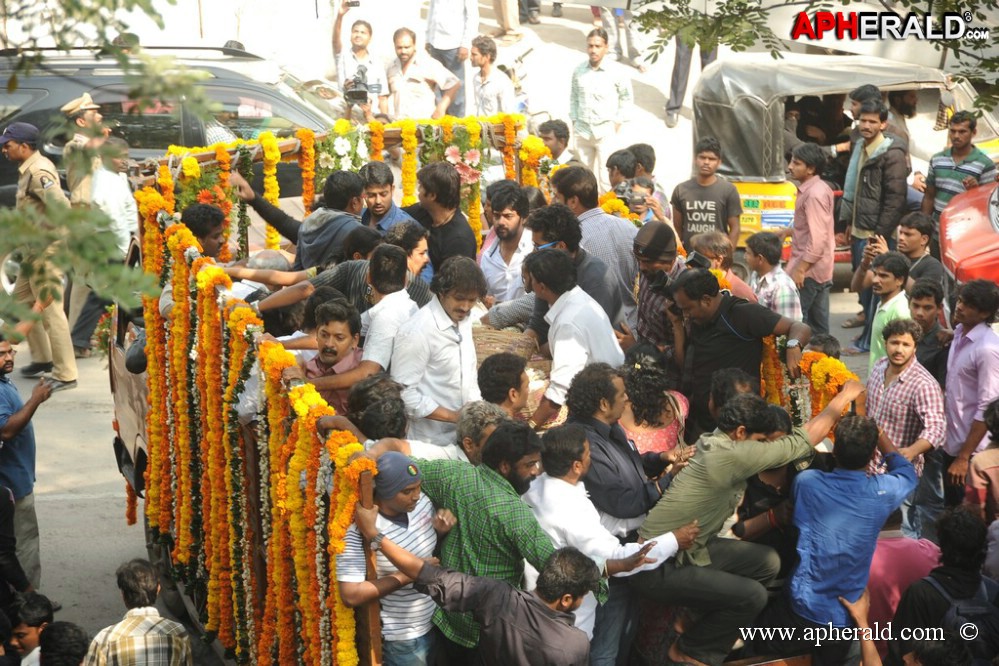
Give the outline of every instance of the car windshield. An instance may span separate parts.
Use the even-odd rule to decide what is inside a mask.
[[[327,128],[332,127],[336,119],[330,115],[330,107],[328,101],[312,90],[298,78],[283,69],[275,88],[283,95],[308,106],[324,119]]]

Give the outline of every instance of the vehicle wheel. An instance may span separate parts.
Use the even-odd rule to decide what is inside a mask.
[[[16,251],[10,253],[3,257],[0,263],[0,281],[6,294],[12,294],[17,277],[20,271],[20,254]]]
[[[733,264],[731,269],[735,275],[744,281],[748,281],[749,274],[750,272],[746,263],[745,262],[745,249],[738,249],[735,253],[733,259]]]
[[[158,532],[149,526],[148,519],[143,511],[143,521],[146,538],[146,548],[149,560],[159,571],[161,588],[159,597],[173,617],[179,621],[185,621],[188,615],[187,610],[176,584],[171,575],[171,562],[169,545],[163,542]]]

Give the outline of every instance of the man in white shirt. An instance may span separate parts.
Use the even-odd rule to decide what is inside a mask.
[[[660,566],[680,549],[689,548],[699,531],[695,522],[642,544],[623,543],[603,526],[597,510],[588,496],[583,480],[590,468],[590,445],[584,428],[578,425],[563,425],[550,430],[543,436],[542,462],[545,472],[538,477],[524,496],[524,500],[531,508],[543,530],[550,536],[555,547],[573,546],[595,561],[598,567],[608,576],[623,577]],[[590,592],[575,613],[575,626],[584,631],[592,640],[597,608],[596,597]]]
[[[588,364],[602,362],[617,367],[624,363],[624,356],[607,315],[597,302],[577,285],[572,260],[566,253],[553,249],[535,251],[524,260],[525,288],[550,305],[545,319],[549,324],[549,343],[553,360],[548,388],[529,423],[540,426],[555,416],[564,403],[571,380]]]
[[[394,35],[394,44],[397,58],[388,69],[389,88],[392,95],[395,118],[439,118],[444,116],[452,101],[460,93],[461,81],[445,67],[428,55],[417,51],[415,33],[408,28],[400,28]],[[441,93],[441,99],[437,100],[437,92]]]
[[[342,48],[342,24],[345,16],[350,10],[349,0],[343,0],[334,23],[332,41],[333,52],[336,62],[338,82],[344,90],[350,89],[360,68],[363,67],[369,93],[367,106],[361,106],[366,116],[370,115],[371,107],[377,103],[378,111],[383,114],[388,114],[388,87],[385,70],[381,63],[372,57],[368,50],[372,37],[372,28],[370,22],[363,20],[357,20],[352,24],[350,37],[351,49],[345,52]]]
[[[465,62],[469,57],[473,39],[477,33],[479,20],[478,0],[430,0],[428,11],[426,40],[428,53],[454,75],[460,84],[461,88],[451,102],[446,112],[450,115],[458,117],[465,117]]]
[[[136,203],[127,179],[128,145],[124,140],[117,137],[109,137],[105,143],[106,148],[103,166],[91,174],[91,203],[102,211],[108,218],[107,230],[115,236],[118,254],[108,258],[108,264],[121,264],[125,257],[133,234],[138,231],[138,213]],[[89,291],[71,332],[75,354],[78,358],[90,356],[91,338],[99,321],[112,301],[99,297],[94,291]]]
[[[475,113],[480,116],[489,116],[499,113],[512,113],[517,111],[516,96],[512,80],[503,72],[495,68],[497,49],[495,41],[490,36],[480,35],[473,39],[470,58],[472,66],[479,69],[473,80],[473,90],[475,102]]]
[[[498,190],[491,201],[493,213],[493,225],[498,241],[482,254],[479,262],[486,281],[488,294],[494,301],[489,306],[519,298],[525,294],[522,276],[522,265],[524,258],[533,251],[532,235],[524,233],[524,226],[530,210],[529,201],[523,189],[519,187],[509,187]]]
[[[486,285],[482,272],[472,259],[465,257],[450,257],[435,274],[431,286],[435,297],[414,316],[400,327],[393,348],[391,377],[404,386],[402,394],[410,421],[408,438],[444,445],[454,443],[459,409],[467,402],[481,399],[477,381],[477,362],[469,314],[479,299],[486,295]]]
[[[630,78],[615,70],[616,64],[605,62],[608,49],[608,35],[602,28],[596,28],[587,35],[588,61],[580,65],[573,71],[570,93],[570,107],[569,114],[575,135],[576,149],[579,159],[597,175],[602,193],[609,190],[610,186],[603,169],[612,148],[610,144],[616,140],[633,99]]]

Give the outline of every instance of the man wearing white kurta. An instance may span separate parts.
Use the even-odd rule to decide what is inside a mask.
[[[435,273],[431,288],[435,297],[400,329],[394,343],[391,366],[391,377],[404,386],[402,396],[410,420],[408,438],[425,441],[443,446],[455,443],[458,412],[465,403],[481,399],[477,381],[477,363],[469,313],[476,302],[486,295],[486,285],[481,271],[472,259],[465,257],[451,257],[443,263],[439,272]]]

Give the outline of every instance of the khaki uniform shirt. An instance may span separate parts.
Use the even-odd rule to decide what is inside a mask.
[[[70,194],[70,203],[75,206],[82,205],[90,205],[92,201],[92,174],[102,167],[101,158],[95,154],[92,158],[89,171],[82,165],[76,164],[70,156],[75,151],[83,151],[91,138],[78,132],[64,147],[64,163],[66,168],[67,184]]]
[[[18,187],[16,198],[16,208],[21,209],[32,207],[40,211],[44,211],[48,203],[52,201],[69,204],[61,187],[56,168],[51,161],[36,151],[18,167],[19,174]]]

